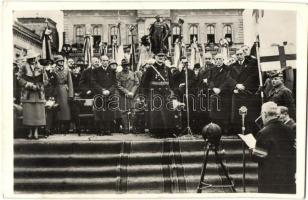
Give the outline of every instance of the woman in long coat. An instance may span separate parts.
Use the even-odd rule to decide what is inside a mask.
[[[69,128],[69,123],[71,119],[70,104],[70,103],[73,99],[73,85],[72,81],[71,74],[68,68],[64,66],[64,61],[63,57],[59,55],[55,59],[56,66],[55,69],[55,88],[56,102],[60,105],[60,109],[58,113],[57,118],[60,127],[59,127],[61,132],[67,132]]]
[[[29,131],[28,138],[33,138],[38,139],[38,127],[46,125],[45,108],[45,101],[44,86],[46,86],[48,82],[47,74],[42,66],[38,63],[37,59],[39,55],[34,53],[27,56],[27,60],[26,64],[22,65],[19,70],[18,77],[18,81],[22,88],[21,95],[21,102],[23,106],[23,124],[29,127]]]

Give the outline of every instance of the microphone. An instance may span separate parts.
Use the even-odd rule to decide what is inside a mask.
[[[248,110],[246,106],[241,106],[239,109],[239,115],[247,115]]]

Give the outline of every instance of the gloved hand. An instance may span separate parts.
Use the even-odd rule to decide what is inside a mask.
[[[104,96],[108,96],[110,93],[110,91],[108,90],[104,90],[103,93]]]

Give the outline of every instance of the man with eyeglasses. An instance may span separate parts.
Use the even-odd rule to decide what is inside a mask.
[[[93,70],[93,88],[95,96],[94,97],[94,112],[96,124],[98,135],[110,135],[113,121],[114,121],[115,115],[111,102],[113,100],[116,87],[116,74],[115,70],[111,69],[109,66],[109,60],[107,56],[103,55],[101,58],[101,66]]]
[[[231,91],[233,92],[232,101],[232,105],[231,122],[235,133],[240,132],[241,128],[241,119],[238,111],[241,106],[245,106],[248,108],[248,112],[246,118],[247,125],[246,130],[249,132],[256,132],[257,128],[254,122],[260,112],[261,100],[259,94],[256,94],[259,86],[259,76],[257,64],[257,60],[252,58],[248,60],[243,49],[238,49],[236,52],[237,61],[234,64],[230,65],[230,72],[229,74],[231,78],[232,82],[232,86]]]

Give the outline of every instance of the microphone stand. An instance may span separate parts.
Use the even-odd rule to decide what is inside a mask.
[[[246,176],[246,164],[245,149],[245,145],[243,141],[242,142],[242,156],[243,172],[242,182],[243,186],[243,192],[246,192],[246,180],[245,182]],[[247,114],[247,107],[243,106],[239,108],[239,114],[241,115],[242,129],[241,127],[242,133],[244,136],[245,134],[245,117]]]
[[[189,102],[188,83],[188,67],[186,63],[185,66],[185,70],[184,68],[185,72],[185,87],[186,103],[186,118],[187,124],[186,128],[181,132],[183,133],[187,133],[187,135],[193,136],[193,133],[190,126],[190,115]]]

